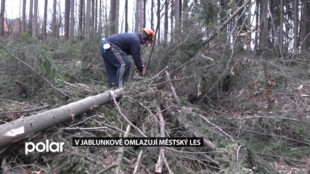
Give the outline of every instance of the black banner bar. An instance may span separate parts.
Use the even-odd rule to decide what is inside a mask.
[[[132,137],[128,138],[118,137],[73,137],[72,141],[72,145],[75,146],[158,146],[175,147],[196,146],[203,146],[203,138],[194,138],[190,137],[190,138],[184,137],[176,138],[166,137],[136,138]]]

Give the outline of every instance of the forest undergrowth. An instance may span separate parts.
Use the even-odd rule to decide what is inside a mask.
[[[221,40],[207,48],[199,44],[199,35],[194,32],[183,36],[168,46],[158,46],[153,53],[150,47],[143,47],[144,62],[148,62],[148,56],[152,53],[147,75],[143,80],[129,80],[125,88],[125,93],[120,99],[85,113],[80,116],[32,136],[1,151],[0,158],[2,162],[1,169],[2,173],[28,173],[34,171],[45,173],[112,173],[118,167],[125,173],[132,173],[141,152],[139,173],[154,173],[160,150],[160,147],[125,147],[121,164],[116,163],[120,152],[120,147],[71,147],[71,137],[122,137],[127,126],[133,124],[130,136],[137,137],[145,136],[152,137],[160,137],[160,128],[164,125],[165,137],[204,137],[204,147],[163,147],[165,159],[162,173],[305,173],[310,156],[310,84],[309,53],[304,52],[296,54],[287,53],[282,57],[274,51],[259,53],[245,49],[237,43],[233,45],[223,45]],[[98,51],[100,40],[90,41],[81,40],[66,41],[55,39],[39,41],[25,35],[19,39],[0,40],[0,122],[4,123],[51,108],[55,108],[74,101],[109,90],[103,63]],[[63,153],[35,153],[24,155],[24,141],[40,142],[47,140],[67,142]]]

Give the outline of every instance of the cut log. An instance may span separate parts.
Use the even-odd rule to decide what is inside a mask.
[[[35,133],[46,129],[56,125],[70,119],[72,119],[76,116],[89,110],[95,108],[108,102],[112,100],[110,96],[110,91],[105,92],[94,96],[91,96],[86,98],[63,106],[26,117],[20,118],[11,122],[8,122],[4,124],[0,125],[0,148],[14,142],[16,142],[29,136]],[[120,97],[123,93],[123,89],[118,89],[113,92],[116,98]]]

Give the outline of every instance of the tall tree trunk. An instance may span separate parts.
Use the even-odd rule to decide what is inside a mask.
[[[118,3],[114,0],[111,0],[110,3],[111,8],[110,9],[110,34],[115,34],[115,30],[116,16],[116,11],[115,13],[116,9],[116,3]]]
[[[22,16],[22,31],[25,32],[26,32],[26,0],[23,0]]]
[[[303,0],[303,6],[302,21],[301,26],[302,24],[301,40],[301,44],[302,50],[309,50],[310,48],[310,30],[310,2],[307,0]]]
[[[84,32],[83,31],[83,19],[84,5],[85,4],[84,0],[80,0],[79,15],[79,35],[80,39],[83,39]]]
[[[179,28],[180,27],[181,15],[181,5],[182,1],[180,0],[175,0],[175,20],[176,28]]]
[[[165,15],[164,30],[164,39],[167,43],[168,39],[168,21],[169,23],[168,18],[168,7],[169,5],[168,0],[165,0]]]
[[[32,20],[33,16],[33,0],[30,0],[29,13],[29,19],[28,30],[31,36],[32,34],[32,27],[33,23],[32,25],[33,21],[33,18]]]
[[[272,48],[277,48],[274,46],[279,45],[276,42],[276,40],[278,37],[277,33],[276,35],[277,32],[276,25],[274,21],[274,17],[276,16],[275,9],[275,4],[278,2],[274,1],[270,1],[270,12],[272,16],[271,21],[272,28],[270,29],[273,30],[269,33],[271,33],[271,38]]]
[[[136,6],[135,21],[135,30],[136,32],[140,31],[141,27],[142,29],[143,23],[143,1],[145,0],[137,0],[136,2]]]
[[[283,3],[284,0],[280,0],[280,5],[279,9],[280,7],[280,12],[279,16],[280,20],[279,33],[279,47],[280,55],[283,55],[283,19],[284,15],[283,12],[284,8]]]
[[[160,2],[162,1],[158,0],[157,1],[157,34],[158,36],[157,43],[160,44],[160,18],[161,20],[160,11],[160,7],[161,3]]]
[[[268,33],[269,35],[268,24],[268,20],[267,7],[269,4],[269,0],[261,0],[261,9],[260,7],[261,12],[260,17],[261,15],[260,26],[260,30],[261,32],[260,37],[260,41],[259,48],[261,51],[266,50],[266,49],[269,45],[269,40]]]
[[[258,49],[258,45],[259,47],[258,43],[259,37],[258,30],[259,32],[259,14],[260,16],[259,10],[260,4],[257,0],[256,3],[256,11],[255,9],[256,13],[256,20],[255,18],[256,23],[255,30],[256,28],[255,37],[255,43],[254,47],[255,53]]]
[[[19,4],[20,2],[19,7],[19,16],[20,22],[18,23],[19,31],[18,29],[19,34],[21,34],[23,30],[22,29],[22,5],[23,7],[22,2],[24,0],[18,0],[20,1]]]
[[[47,28],[47,12],[48,0],[45,0],[44,9],[44,17],[42,29],[42,33],[45,37],[47,33],[46,26]]]
[[[153,11],[154,7],[154,0],[152,0],[151,3],[151,28],[154,29],[154,9]]]
[[[247,22],[248,30],[251,30],[252,20],[251,22],[252,14],[252,9],[251,11],[252,7],[252,3],[251,2],[248,6],[247,11],[248,13],[247,18]],[[251,35],[250,33],[250,40],[247,44],[247,49],[250,50],[251,50],[251,44],[252,40]]]
[[[87,4],[88,0],[86,0],[84,1],[83,16],[83,25],[82,23],[83,27],[83,33],[84,31],[83,35],[85,36],[87,32],[86,31],[86,27],[87,29],[86,24],[86,15],[87,11],[86,13],[87,8]]]
[[[138,30],[138,31],[142,30],[140,29],[144,27],[144,17],[145,19],[144,13],[145,15],[144,2],[146,0],[141,0],[140,5],[140,10],[141,8],[140,15],[140,24]]]
[[[291,21],[291,17],[289,13],[287,12],[285,13],[284,11],[284,16],[283,20],[284,19],[283,23],[285,30],[284,36],[283,37],[284,43],[283,41],[284,46],[283,50],[285,51],[283,52],[288,52],[288,51],[290,47],[290,43],[292,43],[292,41],[289,35],[291,35],[288,33],[291,33],[292,28],[290,27],[292,27],[290,23]],[[291,4],[293,6],[291,3],[294,1],[288,1],[284,0],[284,9],[291,9],[290,8]],[[285,10],[287,11],[289,10]]]
[[[95,28],[94,25],[95,21],[94,23],[95,17],[95,0],[92,0],[91,15],[91,25],[90,34],[91,38],[94,38],[94,32],[95,34],[94,29]]]
[[[125,31],[127,34],[128,30],[128,0],[125,0]]]
[[[56,37],[58,35],[58,31],[57,26],[58,26],[57,21],[57,17],[56,19],[57,15],[57,2],[58,1],[54,0],[53,5],[53,9],[52,24],[52,32],[54,37]]]
[[[189,0],[184,0],[183,3],[183,10],[182,14],[183,12],[183,17],[184,19],[188,19],[189,15],[189,8],[188,4]]]
[[[237,22],[238,26],[240,26],[241,28],[244,18],[242,14],[243,12],[242,10],[239,14],[239,17],[237,17]],[[242,6],[243,2],[243,0],[237,0],[236,3],[236,5],[240,8]]]
[[[110,22],[111,20],[110,26],[111,24],[110,29],[110,34],[114,34],[118,33],[118,26],[119,22],[118,24],[119,14],[119,0],[111,0],[111,15]]]
[[[70,39],[73,39],[74,37],[74,32],[75,20],[74,16],[75,12],[74,14],[75,1],[73,0],[71,0],[70,5],[70,9],[71,7],[70,11],[71,15],[70,19],[71,17],[70,22]]]
[[[146,0],[143,0],[143,23],[142,27],[145,28],[146,26]]]
[[[58,12],[59,16],[58,14],[57,30],[58,33],[57,34],[58,37],[60,33],[60,30],[64,30],[62,31],[64,34],[65,31],[63,23],[63,19],[61,7],[62,7],[60,2],[58,5]]]
[[[174,0],[171,0],[171,12],[170,16],[171,26],[170,24],[171,28],[171,41],[170,42],[172,43],[174,39],[174,35],[175,37],[174,32],[174,9],[175,11],[174,4]]]
[[[86,10],[85,23],[85,32],[87,39],[90,39],[90,35],[91,23],[91,1],[93,0],[87,0]]]
[[[270,43],[268,35],[269,34],[268,23],[268,15],[267,11],[269,4],[269,0],[261,0],[261,14],[260,27],[261,31],[259,48],[262,53],[264,53],[264,51],[268,50],[267,48],[269,47]],[[269,72],[269,68],[267,63],[267,58],[266,56],[262,54],[262,58],[264,59],[263,64],[263,68],[264,74],[266,81],[266,88],[267,108],[267,112],[268,112],[272,111],[273,107],[272,95],[272,91],[271,87],[268,83],[271,77]]]
[[[70,0],[65,0],[65,38],[68,39],[69,37],[69,31],[70,15]]]
[[[108,31],[110,30],[106,28],[109,26],[108,8],[107,9],[108,6],[107,5],[109,0],[105,0],[105,4],[106,4],[104,9],[106,9],[104,11],[105,15],[104,13],[105,18],[104,19],[105,23],[104,26],[105,26],[104,29],[105,27],[104,33],[105,37],[107,37],[110,31]],[[133,19],[132,21],[134,21]]]
[[[98,30],[100,37],[102,34],[102,18],[103,20],[102,14],[103,16],[102,9],[103,11],[102,4],[102,0],[100,0],[99,3],[99,23]]]
[[[3,36],[4,34],[4,19],[5,5],[5,0],[1,0],[1,6],[0,21],[0,35]]]
[[[294,52],[297,52],[298,50],[298,42],[299,44],[298,39],[298,12],[299,14],[298,9],[298,0],[294,0]]]
[[[252,14],[251,8],[252,10],[252,4],[251,2],[248,6],[247,11],[248,12],[247,17],[247,24],[250,30],[252,22],[251,20]]]
[[[94,11],[94,21],[93,19],[94,23],[94,36],[96,36],[97,32],[97,25],[98,27],[97,20],[98,6],[98,0],[95,0],[95,3],[93,11]]]
[[[306,17],[307,21],[306,28],[307,29],[306,34],[307,32],[306,41],[305,39],[306,49],[309,50],[310,50],[310,10],[309,12],[310,8],[310,1],[308,0],[306,4],[306,13],[304,13],[308,15]]]
[[[38,15],[38,0],[34,0],[34,13],[33,20],[32,31],[32,35],[33,37],[37,37],[37,33],[38,34],[37,32],[38,22],[37,23]]]

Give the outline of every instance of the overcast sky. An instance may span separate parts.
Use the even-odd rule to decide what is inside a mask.
[[[22,10],[22,1],[20,0],[8,0],[10,1],[6,1],[6,15],[7,17],[12,19],[13,18],[18,18],[21,16]],[[38,11],[39,15],[43,17],[44,9],[44,2],[43,0],[39,0],[38,3]],[[48,13],[52,13],[52,6],[53,0],[48,0],[48,5],[49,3],[48,9]],[[28,0],[27,0],[26,13],[28,17],[29,11],[29,5],[30,1]],[[63,7],[65,1],[63,0],[58,0],[62,5]]]

